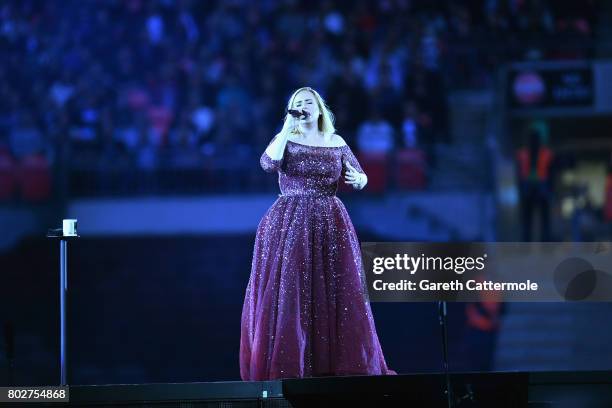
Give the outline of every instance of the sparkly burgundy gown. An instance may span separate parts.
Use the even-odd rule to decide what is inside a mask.
[[[378,338],[369,302],[366,295],[359,242],[345,206],[335,194],[339,181],[343,183],[347,160],[358,171],[363,172],[349,146],[333,147],[311,146],[288,141],[282,160],[273,160],[264,152],[259,163],[266,172],[278,172],[281,194],[265,214],[257,228],[250,278],[246,290],[241,320],[240,361],[240,377],[245,381],[303,377],[348,375],[385,375],[397,373],[387,367]]]

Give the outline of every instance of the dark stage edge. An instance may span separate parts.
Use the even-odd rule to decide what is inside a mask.
[[[103,407],[178,407],[182,408],[209,407],[239,408],[246,407],[403,407],[446,407],[445,376],[441,373],[420,374],[390,376],[367,376],[325,377],[247,382],[237,381],[193,383],[165,383],[98,385],[70,385],[70,404],[46,404],[43,406]],[[501,372],[479,373],[451,373],[455,397],[460,400],[454,407],[512,407],[551,408],[612,407],[612,371],[567,372]]]

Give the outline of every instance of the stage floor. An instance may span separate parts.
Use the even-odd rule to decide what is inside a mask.
[[[389,376],[369,376],[323,377],[250,382],[234,381],[191,383],[116,384],[100,385],[70,385],[70,406],[81,407],[100,407],[111,406],[134,407],[312,407],[359,407],[363,406],[382,407],[448,407],[445,391],[446,376],[442,373],[393,375]],[[480,373],[452,373],[450,377],[456,407],[529,407],[533,408],[554,407],[612,407],[612,371],[591,371],[587,372],[502,372]]]

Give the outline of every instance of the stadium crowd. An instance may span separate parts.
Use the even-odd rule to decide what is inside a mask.
[[[212,163],[243,163],[243,158],[259,154],[280,127],[288,94],[297,87],[307,85],[318,89],[334,112],[338,133],[359,150],[390,151],[399,147],[418,148],[428,144],[452,142],[448,127],[447,93],[449,89],[489,87],[494,83],[496,68],[509,60],[584,57],[595,34],[597,3],[593,0],[562,2],[539,0],[471,0],[452,2],[425,0],[336,1],[260,0],[195,1],[191,0],[69,0],[63,1],[7,0],[0,7],[0,151],[16,160],[38,153],[51,163],[60,161],[78,167],[108,168],[120,165],[149,171],[160,166],[196,167]]]

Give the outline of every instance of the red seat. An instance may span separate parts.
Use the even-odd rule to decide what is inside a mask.
[[[17,168],[14,160],[8,151],[0,150],[0,200],[8,200],[12,198],[17,186]]]
[[[423,189],[426,185],[426,160],[424,152],[419,149],[403,149],[396,152],[396,177],[397,187],[400,189]]]
[[[31,201],[41,201],[49,198],[51,191],[51,172],[49,164],[46,158],[42,155],[30,155],[23,158],[20,163],[19,177],[21,192],[21,196],[24,200]]]
[[[367,152],[360,152],[357,156],[359,163],[366,174],[368,178],[368,183],[365,188],[365,191],[375,193],[380,193],[386,191],[388,184],[388,154],[383,152],[379,153]]]

